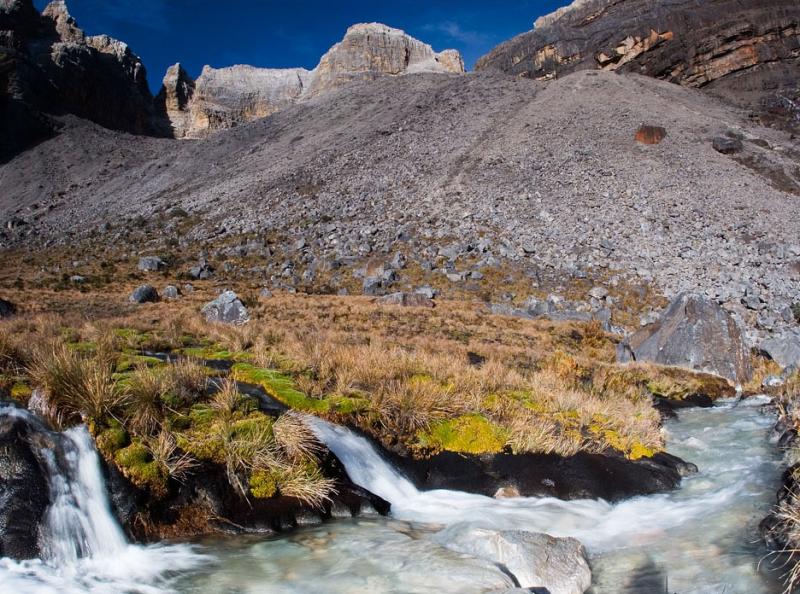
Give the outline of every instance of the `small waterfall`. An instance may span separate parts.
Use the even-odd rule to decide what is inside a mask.
[[[48,450],[43,454],[50,473],[50,489],[51,503],[40,531],[40,539],[44,558],[49,564],[57,566],[76,562],[80,558],[96,556],[110,556],[124,550],[127,545],[125,535],[111,512],[98,457],[91,437],[85,427],[77,427],[64,432],[60,452]]]
[[[315,417],[308,416],[306,419],[319,440],[327,446],[342,462],[351,481],[388,501],[393,505],[399,505],[404,501],[419,497],[420,491],[406,478],[381,457],[372,444],[365,438],[343,427],[332,424]]]
[[[11,416],[23,419],[42,440],[35,453],[47,475],[50,503],[40,523],[38,536],[42,558],[23,561],[0,558],[0,591],[18,594],[115,594],[119,592],[134,592],[138,594],[161,594],[173,592],[168,583],[175,572],[186,571],[210,560],[207,556],[195,553],[190,545],[161,545],[139,546],[128,543],[123,530],[112,513],[98,455],[86,427],[76,427],[60,433],[52,431],[36,416],[26,410],[0,405],[0,416]]]

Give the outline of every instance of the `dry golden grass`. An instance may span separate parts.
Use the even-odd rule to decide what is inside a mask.
[[[102,305],[93,293],[36,291],[36,311],[25,311],[14,322],[3,322],[9,333],[32,345],[57,338],[73,343],[95,343],[97,353],[114,348],[131,350],[176,349],[193,342],[221,351],[246,354],[257,368],[276,369],[288,375],[298,390],[314,401],[342,397],[364,404],[345,414],[332,407],[328,415],[360,426],[389,445],[398,442],[413,446],[421,434],[459,416],[477,414],[502,427],[508,448],[517,451],[542,451],[569,454],[579,450],[599,451],[610,446],[636,457],[662,448],[658,416],[650,405],[645,369],[630,374],[615,364],[615,341],[595,323],[555,323],[489,315],[482,303],[441,300],[434,309],[377,306],[370,298],[278,294],[251,307],[252,322],[242,327],[208,325],[199,316],[200,306],[215,295],[210,283],[196,283],[197,290],[178,301],[138,306],[128,304],[124,298],[135,282],[116,293],[104,293]],[[207,387],[206,369],[186,358],[167,368],[169,390],[187,404]],[[145,418],[142,429],[153,436],[160,429]]]
[[[48,420],[59,426],[65,421],[77,420],[94,421],[115,413],[128,397],[128,393],[124,386],[113,380],[113,368],[101,357],[92,358],[83,356],[63,345],[51,345],[39,348],[32,357],[28,372],[33,384],[44,391],[49,406],[58,411],[59,415]]]

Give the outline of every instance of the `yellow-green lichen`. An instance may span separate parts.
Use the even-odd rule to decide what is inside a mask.
[[[261,499],[265,499],[273,497],[278,493],[278,482],[274,474],[269,471],[257,471],[252,474],[249,480],[249,485],[250,493],[256,498]]]

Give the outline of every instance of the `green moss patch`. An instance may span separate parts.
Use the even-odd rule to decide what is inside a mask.
[[[199,346],[184,348],[179,351],[185,356],[203,360],[211,360],[245,362],[252,360],[252,353],[232,351],[214,346],[211,346]]]
[[[114,456],[115,461],[122,472],[133,484],[141,488],[146,488],[158,494],[166,492],[168,478],[159,464],[153,460],[149,451],[138,439],[126,447],[117,451]]]
[[[296,389],[294,382],[291,378],[275,370],[259,368],[247,363],[237,363],[232,367],[231,374],[232,378],[240,382],[259,385],[271,396],[290,407],[298,410],[319,413],[328,413],[331,408],[331,401],[310,398],[303,393]]]
[[[418,445],[424,449],[441,450],[473,454],[498,453],[505,447],[508,437],[507,431],[482,415],[476,414],[469,414],[435,423],[429,430],[418,434]]]

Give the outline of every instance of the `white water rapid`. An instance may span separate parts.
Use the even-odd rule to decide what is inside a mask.
[[[552,498],[496,499],[449,490],[419,491],[384,460],[364,437],[317,419],[311,421],[317,436],[341,459],[353,481],[392,502],[392,518],[416,523],[439,524],[466,522],[493,529],[523,529],[577,538],[585,544],[593,560],[596,592],[664,592],[666,585],[679,594],[745,593],[751,594],[777,592],[773,576],[766,577],[756,569],[761,552],[756,527],[773,500],[779,472],[775,447],[766,440],[772,418],[759,413],[757,408],[765,400],[754,399],[740,403],[728,402],[711,409],[686,410],[680,413],[680,420],[668,424],[670,451],[700,466],[699,475],[685,479],[681,488],[672,493],[634,498],[615,504],[592,500],[564,501]]]
[[[579,538],[587,547],[593,572],[593,594],[777,594],[782,591],[775,575],[759,562],[766,552],[758,539],[757,524],[774,502],[780,476],[779,451],[767,438],[774,419],[758,410],[763,400],[753,399],[741,403],[727,402],[713,408],[680,411],[678,420],[666,423],[668,451],[697,464],[701,471],[671,493],[635,498],[616,504],[588,500],[567,502],[549,498],[495,499],[447,490],[422,492],[382,459],[367,440],[343,428],[312,419],[314,429],[343,462],[352,480],[392,502],[392,517],[366,516],[307,526],[285,535],[208,538],[191,548],[186,545],[135,546],[127,543],[109,510],[96,453],[84,429],[70,430],[63,437],[70,442],[52,457],[52,503],[42,537],[47,543],[45,559],[20,562],[0,559],[0,592],[18,594],[97,594],[178,592],[193,594],[481,594],[510,587],[509,576],[490,563],[452,552],[438,544],[443,526],[463,521],[494,529],[523,529]]]
[[[129,544],[109,505],[108,497],[98,457],[91,437],[85,427],[76,427],[57,436],[58,449],[46,449],[41,452],[49,471],[48,484],[51,502],[40,529],[39,540],[43,552],[42,559],[19,561],[0,559],[0,594],[118,594],[122,593],[159,594],[173,591],[169,584],[171,577],[178,572],[190,569],[207,559],[186,545],[157,545],[148,547]],[[30,417],[30,413],[18,409],[0,408],[0,413]]]

